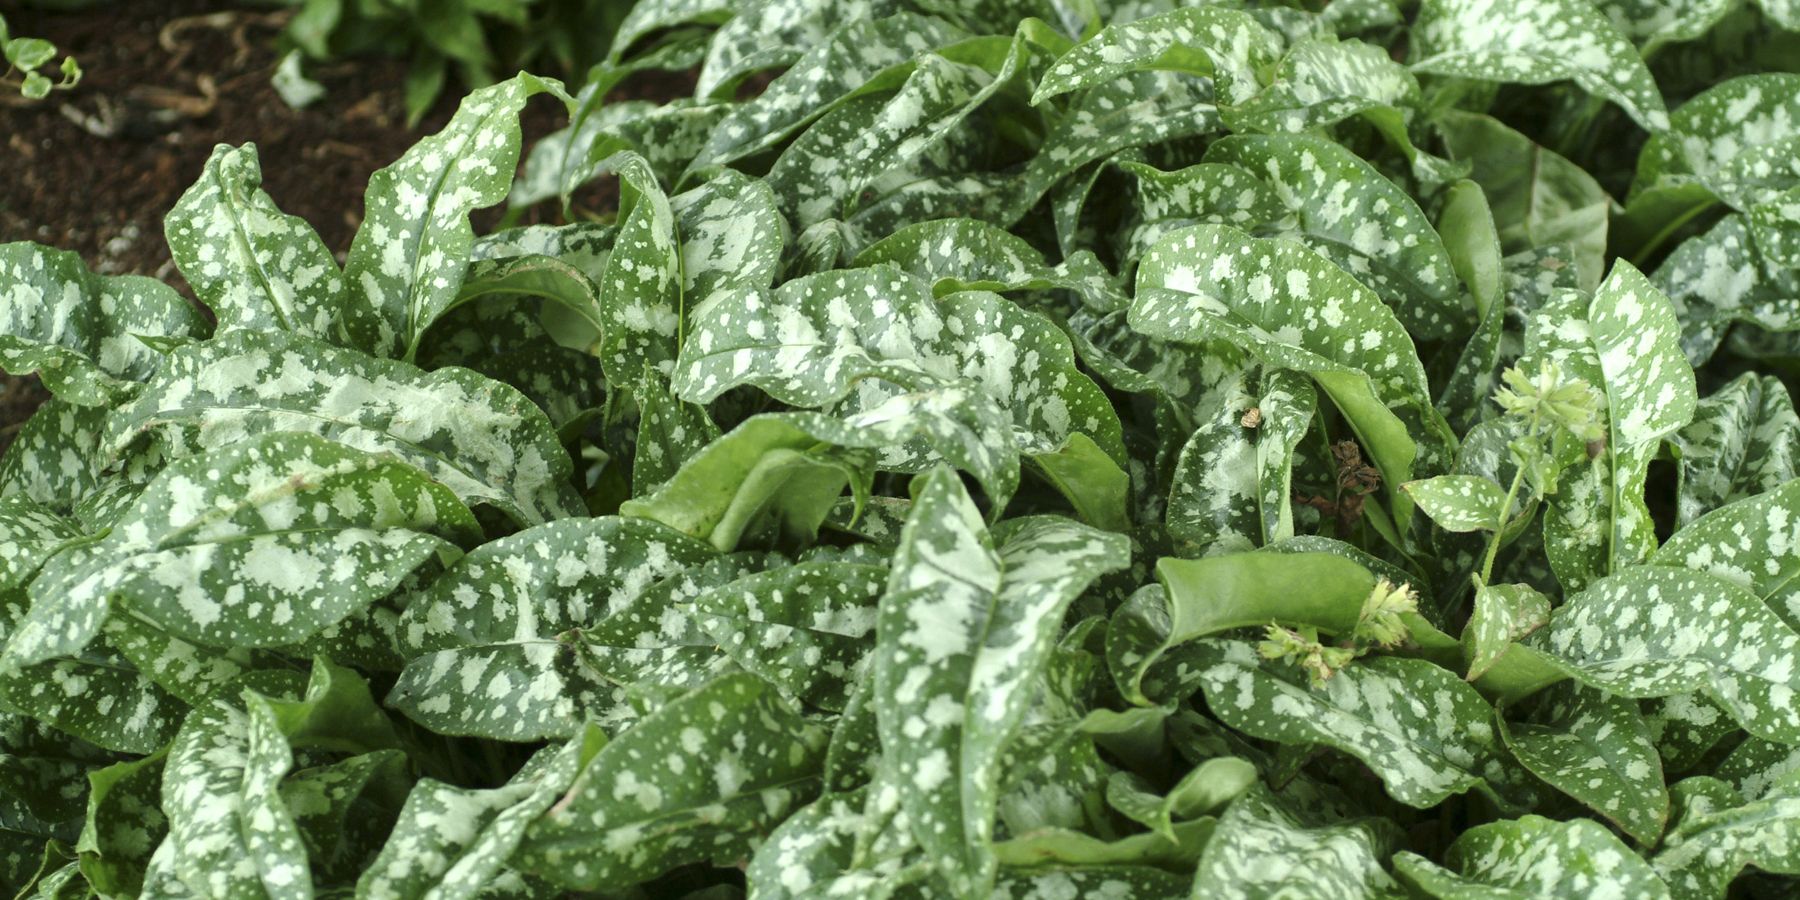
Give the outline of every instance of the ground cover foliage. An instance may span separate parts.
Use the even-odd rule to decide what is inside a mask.
[[[1799,354],[1800,94],[1793,5],[1348,0],[1326,6],[685,0],[637,5],[583,89],[522,75],[473,92],[446,128],[370,179],[363,227],[343,264],[262,192],[255,146],[221,146],[166,221],[174,259],[209,316],[154,279],[94,275],[75,255],[27,243],[0,245],[0,364],[54,391],[0,464],[0,879],[24,896],[67,897],[1184,897],[1786,897],[1800,868],[1799,422],[1782,376]],[[557,200],[602,177],[620,184],[616,217],[474,234],[470,210]],[[697,96],[667,105],[604,102],[635,71],[698,68]],[[544,94],[569,106],[571,126],[532,148],[518,179],[520,108]]]

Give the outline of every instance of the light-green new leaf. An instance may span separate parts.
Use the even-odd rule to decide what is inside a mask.
[[[238,147],[222,144],[215,147],[199,179],[179,200],[163,221],[173,260],[202,302],[219,318],[219,328],[282,329],[322,339],[333,337],[346,288],[336,261],[312,227],[299,217],[285,215],[261,188],[262,174],[255,144]]]

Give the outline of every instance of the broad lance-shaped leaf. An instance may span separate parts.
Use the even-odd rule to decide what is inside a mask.
[[[874,673],[877,696],[893,699],[876,707],[883,752],[875,792],[897,791],[908,830],[925,851],[940,860],[937,873],[958,893],[979,892],[993,881],[997,863],[990,847],[1000,778],[999,755],[1020,722],[1066,605],[1095,578],[1129,563],[1126,539],[1054,516],[1010,520],[990,534],[954,473],[942,466],[926,474],[919,485],[878,613]]]
[[[766,176],[785,213],[800,230],[829,219],[848,217],[862,204],[866,191],[884,175],[902,170],[952,135],[970,114],[1012,78],[1025,51],[1022,42],[995,38],[1009,48],[993,71],[981,64],[989,60],[962,61],[958,45],[918,56],[898,90],[864,93],[833,109],[799,136],[784,151]]]
[[[1159,795],[1141,778],[1128,772],[1115,772],[1108,779],[1106,792],[1107,802],[1122,813],[1174,842],[1178,839],[1174,831],[1174,819],[1190,819],[1217,811],[1257,783],[1259,776],[1254,765],[1242,758],[1226,756],[1209,759],[1193,768],[1165,794]]]
[[[1136,70],[1159,69],[1211,76],[1220,94],[1238,102],[1253,95],[1259,86],[1257,71],[1273,64],[1279,51],[1279,39],[1249,14],[1239,10],[1208,6],[1182,9],[1127,22],[1111,24],[1090,39],[1063,54],[1042,77],[1032,98],[1033,103],[1106,82]]]
[[[168,816],[170,832],[165,845],[171,847],[173,872],[196,896],[310,899],[312,886],[306,850],[292,816],[276,788],[293,763],[292,752],[266,701],[251,693],[242,710],[224,697],[192,713],[170,749],[164,780],[162,806]]]
[[[203,336],[207,330],[205,321],[189,303],[161,282],[138,276],[100,276],[89,271],[78,254],[22,242],[0,244],[0,368],[18,377],[36,372],[50,391],[73,405],[92,406],[107,404],[126,391],[128,383],[146,379],[160,366],[161,354],[139,338],[182,338]]]
[[[1451,532],[1494,531],[1499,529],[1507,497],[1504,490],[1490,479],[1477,475],[1445,475],[1411,482],[1402,486],[1415,503],[1440,527]]]
[[[115,455],[125,452],[145,431],[155,434],[159,448],[176,458],[216,450],[268,431],[311,432],[369,452],[389,453],[418,466],[468,504],[490,504],[527,526],[584,510],[571,482],[573,464],[541,410],[513,388],[466,370],[451,367],[428,374],[404,362],[378,359],[289,333],[237,331],[174,351],[140,396],[109,419],[106,446]]]
[[[513,180],[521,142],[519,114],[529,96],[547,91],[570,103],[559,82],[524,74],[470,93],[444,130],[415,144],[397,162],[372,174],[364,200],[365,217],[346,260],[344,278],[348,285],[342,330],[349,344],[380,356],[413,358],[425,329],[456,299],[474,238],[468,213],[504,200]]]
[[[1484,190],[1505,254],[1515,254],[1563,243],[1570,249],[1581,289],[1592,290],[1605,275],[1608,216],[1612,201],[1600,184],[1580,167],[1492,117],[1447,109],[1433,122],[1451,159],[1471,163],[1470,178]]]
[[[1679,900],[1724,897],[1731,883],[1747,865],[1772,874],[1792,876],[1800,873],[1800,779],[1788,776],[1757,799],[1741,804],[1728,786],[1713,781],[1719,796],[1708,798],[1694,782],[1712,781],[1700,777],[1677,784],[1674,790],[1685,808],[1651,863]]]
[[[1572,676],[1594,687],[1627,697],[1658,697],[1703,690],[1749,733],[1772,740],[1800,743],[1800,711],[1793,702],[1800,687],[1800,636],[1745,587],[1714,575],[1663,566],[1637,566],[1600,580],[1556,610],[1549,624],[1527,641]]]
[[[1654,133],[1669,128],[1670,120],[1653,77],[1631,42],[1591,5],[1575,0],[1529,0],[1499,10],[1486,0],[1426,0],[1413,30],[1412,69],[1417,72],[1519,84],[1543,84],[1570,79],[1587,91],[1617,104],[1647,131]]]
[[[691,616],[736,663],[795,698],[815,707],[841,711],[847,703],[857,665],[874,641],[876,603],[889,576],[885,567],[856,562],[806,562],[754,574],[700,594],[693,600]]]
[[[1693,419],[1668,439],[1676,447],[1680,478],[1677,497],[1676,524],[1679,531],[1705,514],[1745,498],[1773,490],[1800,475],[1800,423],[1785,385],[1776,376],[1745,373],[1698,402]]]
[[[695,88],[696,96],[711,96],[757,70],[785,66],[801,56],[802,51],[820,44],[842,24],[857,18],[892,15],[900,4],[887,0],[861,0],[847,4],[826,0],[770,0],[742,8],[713,36]]]
[[[490,789],[467,789],[432,779],[423,779],[413,788],[382,849],[357,881],[357,896],[375,900],[458,900],[475,897],[487,890],[524,837],[527,827],[561,798],[579,771],[605,743],[605,735],[592,726],[566,743],[541,750],[505,785]]]
[[[1710,574],[1747,589],[1790,625],[1800,629],[1800,502],[1800,481],[1790,481],[1778,488],[1719,508],[1682,528],[1649,559],[1650,564],[1677,567]]]
[[[1316,690],[1298,667],[1261,659],[1250,642],[1210,639],[1202,643],[1200,679],[1210,708],[1224,723],[1255,737],[1284,744],[1332,746],[1357,758],[1380,776],[1394,800],[1425,809],[1476,786],[1504,789],[1515,778],[1505,770],[1491,722],[1491,707],[1475,690],[1451,672],[1424,660],[1382,656],[1352,662]]]
[[[1537,707],[1525,721],[1513,724],[1502,721],[1502,737],[1515,758],[1533,774],[1607,818],[1643,845],[1654,846],[1661,836],[1670,808],[1660,758],[1636,702],[1566,681],[1535,700]]]
[[[732,162],[774,147],[793,133],[846,98],[878,86],[877,76],[908,64],[922,48],[946,46],[962,33],[937,17],[900,13],[871,19],[851,18],[821,41],[800,46],[804,53],[753,99],[734,105],[709,136],[706,144],[692,161],[689,172]],[[780,5],[764,3],[745,15],[772,16]]]
[[[786,231],[773,191],[766,182],[727,168],[700,187],[669,199],[680,245],[682,309],[694,308],[718,291],[734,287],[770,288],[777,277]]]
[[[1402,108],[1418,105],[1420,87],[1411,72],[1392,59],[1385,48],[1355,40],[1311,39],[1289,46],[1265,87],[1255,95],[1222,111],[1233,132],[1297,133],[1331,125],[1358,114],[1366,118],[1410,156],[1416,153],[1406,136]]]
[[[1603,826],[1588,820],[1557,821],[1533,815],[1481,825],[1463,833],[1448,849],[1442,866],[1407,850],[1394,857],[1395,870],[1405,882],[1423,895],[1447,900],[1508,897],[1568,897],[1604,895],[1661,900],[1671,896],[1659,873]]]
[[[1771,331],[1788,331],[1800,324],[1800,276],[1793,267],[1778,265],[1759,246],[1744,215],[1732,213],[1710,229],[1681,243],[1655,271],[1653,281],[1668,294],[1683,325],[1683,349],[1696,366],[1712,358],[1733,322],[1746,322]]]
[[[479,532],[473,517],[448,491],[401,461],[357,451],[310,435],[277,432],[169,466],[147,489],[105,539],[53,559],[32,585],[32,609],[7,642],[4,660],[18,667],[81,651],[97,633],[112,604],[177,635],[211,647],[269,646],[297,642],[361,609],[392,590],[408,572],[434,555],[453,557],[460,552],[436,533],[464,540]]]
[[[45,509],[26,497],[14,495],[0,498],[0,591],[10,591],[26,584],[55,553],[82,537],[82,530],[74,523]]]
[[[1292,476],[1296,447],[1313,423],[1317,401],[1312,384],[1301,374],[1279,369],[1247,368],[1205,394],[1204,407],[1194,413],[1199,425],[1182,447],[1175,463],[1166,516],[1170,536],[1211,552],[1250,550],[1293,535]]]
[[[1580,590],[1591,579],[1644,560],[1655,547],[1655,532],[1644,497],[1648,465],[1666,437],[1691,420],[1697,400],[1694,372],[1679,348],[1679,327],[1668,301],[1635,268],[1621,260],[1590,300],[1572,292],[1563,293],[1537,312],[1528,331],[1524,370],[1533,371],[1544,362],[1555,362],[1566,375],[1582,379],[1605,396],[1607,431],[1604,449],[1586,465],[1567,469],[1544,517],[1545,553],[1560,582],[1570,591]]]
[[[1306,821],[1281,806],[1267,789],[1259,785],[1233,803],[1221,818],[1203,854],[1194,877],[1194,895],[1242,900],[1261,897],[1280,897],[1307,900],[1334,898],[1373,898],[1393,896],[1397,886],[1382,864],[1399,838],[1391,824],[1381,820],[1350,821],[1326,825]]]
[[[1221,123],[1213,84],[1173,72],[1143,70],[1077,93],[1059,128],[1052,130],[1018,181],[1010,185],[998,220],[1009,225],[1018,222],[1059,182],[1088,165],[1124,150],[1215,131]]]
[[[620,178],[619,231],[598,283],[602,298],[601,359],[609,381],[621,384],[632,383],[648,365],[666,374],[678,350],[677,340],[683,321],[681,260],[673,211],[648,162],[635,153],[622,153],[607,161]]]
[[[860,435],[837,420],[810,412],[756,415],[697,452],[672,477],[647,496],[634,497],[621,505],[621,515],[652,519],[727,551],[744,543],[809,544],[847,485],[852,489],[858,509],[869,493],[874,453],[856,446],[863,443]]]
[[[823,407],[850,398],[852,411],[875,408],[906,386],[920,388],[961,379],[973,381],[1011,414],[1021,449],[1028,453],[1055,450],[1073,431],[1088,434],[1117,461],[1124,459],[1116,413],[1095,384],[1078,370],[1067,337],[1048,320],[990,292],[968,291],[934,299],[924,281],[887,265],[823,273],[784,283],[771,294],[722,293],[692,315],[693,328],[673,377],[677,394],[693,402],[709,402],[733,386],[751,383],[783,402],[802,407]]]
[[[1292,231],[1380,295],[1411,334],[1422,340],[1444,339],[1466,331],[1475,317],[1464,304],[1448,252],[1430,221],[1406,192],[1344,146],[1325,138],[1296,135],[1255,136],[1241,135],[1224,138],[1210,147],[1205,158],[1208,163],[1233,164],[1264,180],[1281,200],[1293,220],[1277,226]]]
[[[240,146],[216,145],[199,179],[179,200],[163,221],[173,260],[198,297],[219,319],[219,328],[280,329],[328,340],[337,326],[345,292],[344,279],[332,254],[305,220],[284,214],[261,188],[262,176],[257,148],[253,143]]]
[[[664,525],[641,519],[601,517],[565,520],[538,526],[484,544],[457,560],[420,593],[408,599],[399,634],[408,653],[417,654],[493,642],[547,636],[596,621],[620,610],[648,585],[713,557],[713,549]]]
[[[1800,74],[1771,72],[1734,78],[1713,86],[1681,105],[1670,118],[1668,130],[1653,135],[1640,153],[1631,196],[1656,188],[1667,188],[1695,180],[1723,201],[1745,211],[1764,197],[1768,186],[1784,187],[1779,159],[1790,155],[1800,140]]]
[[[519,868],[578,891],[619,890],[683,864],[740,859],[751,845],[815,793],[828,734],[823,728],[802,718],[769,685],[751,674],[726,675],[663,706],[601,748],[586,764],[567,791],[546,814],[530,825],[512,861]]]
[[[1061,289],[1076,292],[1088,305],[1103,312],[1124,307],[1127,300],[1101,269],[1098,273],[1082,270],[1072,259],[1051,267],[1031,244],[996,225],[972,218],[947,218],[915,223],[904,227],[861,251],[853,263],[859,267],[889,263],[930,282],[936,296],[967,290],[988,290],[1001,292]]]
[[[351,880],[362,871],[371,850],[387,837],[392,817],[398,814],[414,781],[406,752],[390,748],[355,754],[336,761],[320,763],[303,760],[278,786],[281,798],[294,817],[317,884],[341,884]]]
[[[569,736],[585,714],[582,689],[597,678],[583,666],[574,642],[558,638],[563,632],[592,624],[622,610],[650,586],[714,556],[711,547],[649,520],[605,517],[552,522],[483,545],[461,559],[409,601],[398,628],[403,649],[411,658],[388,699],[389,704],[438,732],[520,741]]]
[[[1312,376],[1341,410],[1380,471],[1397,508],[1406,503],[1397,486],[1411,480],[1415,460],[1425,469],[1446,465],[1455,438],[1430,402],[1425,375],[1411,340],[1390,309],[1353,277],[1314,252],[1288,241],[1252,238],[1228,226],[1201,225],[1168,235],[1147,253],[1137,272],[1137,295],[1129,312],[1132,329],[1159,339],[1192,343],[1218,339],[1240,344],[1271,366],[1296,369]]]
[[[1261,178],[1234,165],[1204,162],[1166,172],[1142,162],[1121,161],[1114,164],[1136,179],[1135,199],[1130,213],[1136,218],[1122,241],[1120,257],[1135,261],[1167,234],[1198,223],[1224,224],[1246,229],[1260,228],[1280,220],[1287,213],[1281,197]]]
[[[34,665],[14,667],[0,674],[0,711],[25,716],[103,748],[124,753],[149,754],[166,744],[178,728],[187,709],[182,702],[134,669],[128,660],[98,642],[77,655],[60,656]],[[12,634],[26,610],[22,590],[0,594],[0,633]]]

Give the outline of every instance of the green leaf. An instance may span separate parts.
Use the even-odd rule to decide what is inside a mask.
[[[547,91],[569,102],[559,83],[523,74],[470,93],[442,131],[417,143],[395,163],[372,174],[364,202],[366,214],[346,261],[344,278],[349,287],[342,328],[348,344],[379,356],[414,358],[423,332],[453,303],[462,282],[473,235],[468,213],[504,200],[513,179],[521,141],[518,117],[528,97]]]
[[[1640,153],[1631,192],[1634,197],[1644,191],[1698,181],[1721,200],[1745,211],[1766,197],[1771,171],[1769,163],[1800,142],[1800,124],[1794,120],[1800,112],[1800,74],[1773,72],[1729,79],[1712,87],[1682,104],[1671,117],[1667,130],[1652,136]]]
[[[1422,340],[1444,339],[1467,331],[1473,317],[1461,297],[1450,256],[1428,218],[1406,192],[1348,149],[1327,139],[1301,135],[1235,135],[1218,141],[1208,149],[1205,161],[1236,165],[1264,180],[1280,199],[1290,218],[1280,224],[1364,283],[1385,301],[1415,338]]]
[[[1699,365],[1713,356],[1732,323],[1742,321],[1775,331],[1788,331],[1800,325],[1794,298],[1800,294],[1800,279],[1792,268],[1775,264],[1758,246],[1745,216],[1731,213],[1707,231],[1682,242],[1655,271],[1654,280],[1668,294],[1683,325],[1682,345],[1690,360]]]
[[[1554,612],[1549,625],[1532,636],[1529,645],[1541,650],[1570,675],[1594,687],[1627,697],[1660,697],[1690,691],[1703,691],[1751,734],[1777,741],[1800,742],[1800,713],[1792,703],[1800,678],[1800,636],[1753,594],[1737,584],[1714,575],[1660,566],[1639,566],[1599,580]]]
[[[1715,805],[1701,797],[1687,796],[1688,804],[1652,862],[1677,898],[1722,898],[1730,884],[1746,866],[1781,875],[1800,874],[1800,788],[1800,781],[1789,777],[1760,798],[1744,804]]]
[[[724,676],[663,706],[598,750],[554,807],[528,827],[512,863],[576,890],[618,890],[685,863],[739,859],[752,844],[815,792],[827,737],[825,730],[800,718],[766,683],[750,674]]]
[[[1546,624],[1551,616],[1551,600],[1528,585],[1514,584],[1481,585],[1476,593],[1472,612],[1462,635],[1463,654],[1468,664],[1467,679],[1474,681],[1493,669],[1507,655],[1520,652],[1530,653],[1529,648],[1514,649],[1516,642]]]
[[[826,417],[801,413],[756,416],[701,449],[666,482],[649,495],[633,498],[621,506],[622,515],[653,519],[688,535],[708,541],[716,548],[728,551],[743,542],[809,543],[847,484],[860,501],[867,493],[872,453],[843,445],[862,443],[854,430]]]
[[[1544,517],[1545,551],[1560,582],[1573,592],[1593,578],[1644,560],[1655,547],[1655,532],[1644,497],[1647,468],[1663,439],[1691,420],[1697,400],[1693,371],[1678,347],[1679,327],[1668,301],[1631,265],[1620,260],[1590,301],[1575,294],[1562,294],[1537,312],[1528,335],[1524,371],[1532,371],[1544,361],[1556,362],[1561,371],[1599,389],[1605,395],[1608,432],[1604,449],[1586,465],[1567,472]]]
[[[1258,786],[1234,802],[1222,817],[1202,857],[1194,880],[1195,890],[1211,896],[1234,898],[1281,897],[1306,898],[1374,898],[1394,896],[1397,886],[1381,864],[1395,841],[1391,826],[1371,819],[1316,827],[1280,806],[1266,788]]]
[[[904,12],[885,17],[851,18],[817,41],[796,43],[802,53],[755,98],[732,107],[708,137],[706,144],[693,158],[689,171],[731,163],[773,148],[819,116],[845,100],[904,76],[902,67],[909,63],[921,47],[939,47],[951,43],[961,32],[940,19]],[[772,21],[781,3],[764,3],[750,16]],[[715,45],[722,47],[731,37],[722,34]]]
[[[1537,707],[1529,718],[1517,724],[1502,723],[1502,734],[1512,755],[1536,776],[1604,816],[1645,846],[1654,846],[1661,836],[1669,811],[1661,761],[1636,702],[1567,682],[1550,689],[1536,701]]]
[[[193,712],[170,748],[165,772],[162,805],[169,819],[169,835],[164,846],[172,848],[171,869],[188,890],[200,896],[228,897],[306,898],[312,896],[311,874],[300,833],[278,790],[278,784],[293,764],[291,750],[265,700],[252,693],[241,710],[224,697]]]
[[[1592,290],[1605,275],[1606,232],[1610,198],[1595,179],[1573,163],[1491,117],[1447,110],[1434,123],[1451,159],[1472,163],[1471,178],[1482,188],[1489,203],[1504,253],[1512,254],[1562,243],[1571,248],[1582,288]]]
[[[1203,407],[1195,411],[1198,426],[1177,455],[1165,518],[1171,537],[1214,552],[1250,550],[1294,535],[1292,474],[1298,444],[1313,424],[1317,402],[1312,385],[1303,375],[1279,369],[1246,368],[1206,393]]]
[[[0,368],[19,376],[37,372],[51,392],[74,405],[87,406],[105,405],[129,392],[128,383],[146,379],[157,369],[162,355],[140,338],[182,338],[203,336],[207,327],[197,311],[167,285],[140,276],[101,276],[88,271],[78,254],[50,249],[30,242],[0,243],[0,282],[7,287],[0,295]]]
[[[570,481],[573,466],[542,411],[511,387],[455,367],[428,374],[403,362],[383,360],[283,332],[234,331],[218,339],[176,350],[140,396],[109,419],[107,447],[117,455],[148,431],[169,455],[180,457],[228,446],[269,430],[314,433],[369,452],[389,453],[422,469],[468,504],[489,504],[526,526],[577,513],[583,509]]]
[[[1200,638],[1234,629],[1258,627],[1274,622],[1292,626],[1313,626],[1329,634],[1347,635],[1353,630],[1362,605],[1376,585],[1376,577],[1357,561],[1327,553],[1245,553],[1227,553],[1195,560],[1164,558],[1155,564],[1159,584],[1138,592],[1115,613],[1106,638],[1107,663],[1124,696],[1140,706],[1152,705],[1141,688],[1144,677],[1169,648]]]
[[[848,400],[848,411],[873,409],[906,387],[917,389],[960,378],[970,379],[1011,414],[1021,449],[1031,454],[1056,450],[1075,431],[1087,434],[1116,460],[1123,459],[1116,416],[1096,385],[1078,370],[1067,337],[1048,320],[992,293],[969,290],[934,299],[924,282],[894,268],[882,266],[824,273],[789,281],[769,295],[720,295],[693,314],[693,328],[674,376],[675,393],[691,402],[709,402],[731,387],[750,383],[790,406],[821,407]]]
[[[149,754],[166,744],[176,731],[186,710],[184,704],[135,670],[129,662],[102,644],[94,644],[78,655],[60,656],[30,666],[16,666],[0,672],[0,711],[22,715],[106,749],[128,753]],[[0,631],[11,635],[25,612],[23,595],[14,592],[0,596]]]
[[[1067,498],[1077,514],[1086,523],[1109,531],[1124,532],[1129,531],[1130,476],[1091,438],[1079,432],[1069,436],[1063,447],[1053,452],[1035,454],[1030,458],[1036,470]]]
[[[1311,375],[1344,414],[1384,478],[1397,507],[1402,500],[1395,486],[1409,481],[1423,440],[1423,465],[1437,465],[1455,439],[1429,402],[1425,374],[1408,335],[1388,307],[1346,272],[1307,249],[1286,241],[1252,238],[1230,227],[1204,225],[1169,234],[1147,253],[1137,272],[1137,294],[1130,313],[1132,329],[1156,338],[1193,343],[1208,340],[1231,341],[1244,347],[1271,366],[1294,369]]]
[[[1667,898],[1670,891],[1655,871],[1604,827],[1587,820],[1557,821],[1534,815],[1482,825],[1463,833],[1448,849],[1443,867],[1409,851],[1395,856],[1395,869],[1410,886],[1427,896],[1449,900],[1486,900],[1490,898],[1591,896],[1597,892],[1640,898]]]
[[[846,707],[859,663],[873,643],[877,603],[888,577],[884,566],[844,562],[804,562],[748,576],[702,593],[691,602],[695,621],[737,664],[805,704],[840,712]]]
[[[344,279],[334,258],[310,225],[300,218],[283,214],[261,187],[262,174],[256,145],[216,145],[199,180],[185,193],[163,221],[173,259],[199,298],[219,319],[221,329],[281,329],[324,339],[337,327],[344,296]]]
[[[563,745],[543,749],[505,785],[490,789],[463,788],[426,778],[413,787],[382,851],[357,880],[357,896],[377,900],[411,900],[415,898],[473,898],[488,890],[524,837],[527,828],[559,799],[580,770],[606,741],[597,728],[591,728]]]
[[[1416,72],[1519,84],[1543,84],[1570,79],[1588,92],[1618,105],[1646,130],[1654,133],[1669,128],[1670,121],[1656,82],[1635,47],[1595,7],[1572,0],[1531,0],[1509,7],[1503,21],[1494,21],[1491,7],[1469,0],[1426,0],[1414,26],[1411,69]]]
[[[1323,744],[1351,754],[1377,773],[1394,799],[1418,808],[1431,808],[1446,798],[1478,786],[1503,786],[1510,778],[1503,768],[1488,703],[1473,689],[1449,671],[1423,660],[1376,656],[1350,664],[1327,681],[1323,689],[1309,688],[1306,675],[1298,667],[1262,660],[1249,642],[1206,640],[1200,677],[1211,710],[1225,723],[1252,736],[1285,744]]]
[[[80,651],[96,635],[112,604],[184,639],[208,646],[270,646],[297,642],[359,610],[392,590],[410,570],[436,555],[458,555],[455,547],[433,533],[464,537],[475,530],[474,520],[448,491],[408,465],[304,434],[269,434],[206,457],[190,458],[166,468],[104,539],[53,559],[32,586],[33,607],[8,640],[4,659],[11,665],[28,665]]]
[[[1253,764],[1236,757],[1216,757],[1197,765],[1164,794],[1159,794],[1142,778],[1126,772],[1115,772],[1108,779],[1106,791],[1108,802],[1122,813],[1173,842],[1178,840],[1174,830],[1174,819],[1189,819],[1217,812],[1258,782],[1258,773]]]
[[[682,258],[678,246],[674,212],[647,161],[635,153],[622,153],[607,162],[620,175],[620,230],[597,284],[601,292],[600,354],[609,382],[628,384],[649,366],[666,375],[677,352],[685,313],[682,301]]]
[[[1282,198],[1262,179],[1233,165],[1203,162],[1166,172],[1141,162],[1120,161],[1118,167],[1136,179],[1132,226],[1123,244],[1121,256],[1134,261],[1167,234],[1195,224],[1224,224],[1252,230],[1276,222],[1286,213]]]
[[[282,802],[293,815],[312,867],[315,881],[323,885],[353,882],[394,822],[413,780],[408,774],[406,753],[391,749],[355,755],[341,761],[294,771],[280,783]]]
[[[922,477],[879,608],[873,678],[877,697],[892,698],[875,709],[884,752],[872,797],[887,791],[899,791],[899,821],[937,862],[938,873],[956,891],[980,890],[994,878],[997,862],[989,845],[1000,777],[995,765],[1007,740],[1019,725],[1032,694],[1027,690],[1044,665],[1063,609],[1097,576],[1128,564],[1126,539],[1052,516],[1019,519],[990,534],[952,471],[938,467]]]
[[[162,810],[160,792],[167,752],[159,751],[140,759],[119,763],[88,773],[89,793],[82,833],[76,847],[80,857],[83,876],[100,896],[137,896],[143,887],[144,875],[153,851],[167,833],[168,821]]]
[[[1679,567],[1709,574],[1734,583],[1750,591],[1790,624],[1800,623],[1800,585],[1794,582],[1800,571],[1800,543],[1795,542],[1793,522],[1800,517],[1800,481],[1789,481],[1778,488],[1719,508],[1682,528],[1649,559],[1650,564]]]
[[[1362,115],[1390,138],[1406,139],[1402,109],[1418,105],[1419,85],[1408,69],[1393,60],[1386,49],[1357,40],[1309,39],[1289,46],[1263,89],[1254,96],[1224,111],[1233,131],[1295,134],[1335,124],[1355,115]],[[1411,156],[1410,140],[1400,147]]]
[[[1495,531],[1500,528],[1508,499],[1505,491],[1491,479],[1477,475],[1445,475],[1411,482],[1402,486],[1415,503],[1441,528],[1453,532]]]
[[[1129,73],[1148,69],[1173,71],[1210,77],[1217,83],[1217,93],[1238,102],[1249,97],[1258,89],[1257,71],[1272,66],[1279,51],[1279,40],[1245,11],[1208,6],[1180,9],[1128,22],[1112,24],[1057,59],[1040,81],[1031,99],[1034,105],[1057,96],[1107,82]]]
[[[946,218],[914,223],[906,226],[864,249],[853,262],[857,267],[891,264],[929,282],[936,297],[968,290],[985,290],[997,292],[1063,290],[1075,292],[1090,306],[1103,312],[1124,307],[1126,301],[1101,268],[1099,274],[1088,277],[1072,259],[1053,267],[1029,243],[998,226],[971,218]]]
[[[1800,475],[1800,422],[1786,388],[1778,378],[1745,373],[1698,402],[1693,419],[1668,439],[1678,452],[1679,480],[1676,525],[1681,530],[1711,511],[1778,487]]]

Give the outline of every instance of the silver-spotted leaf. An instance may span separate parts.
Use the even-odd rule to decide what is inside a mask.
[[[215,147],[199,179],[181,198],[163,221],[173,260],[200,299],[219,319],[219,328],[282,329],[328,340],[337,326],[346,286],[336,261],[310,225],[300,218],[284,214],[263,190],[260,160],[254,143],[238,147],[222,144]]]

